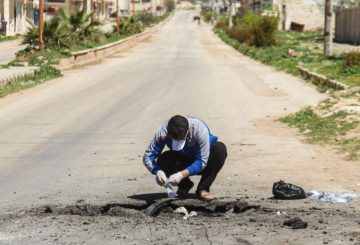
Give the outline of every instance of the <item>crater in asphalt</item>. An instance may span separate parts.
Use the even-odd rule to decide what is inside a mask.
[[[176,199],[166,199],[161,200],[161,199],[151,203],[146,202],[142,203],[111,203],[102,205],[90,204],[77,204],[64,206],[52,205],[42,207],[35,210],[35,214],[67,215],[92,216],[128,216],[137,212],[140,212],[154,217],[163,214],[163,215],[172,214],[174,210],[180,207],[185,207],[188,212],[196,211],[199,216],[219,216],[227,212],[240,213],[245,212],[251,209],[259,209],[261,206],[250,205],[246,202],[240,201],[217,201],[207,202],[191,199],[180,200]]]

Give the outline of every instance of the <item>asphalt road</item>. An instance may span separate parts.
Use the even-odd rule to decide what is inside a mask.
[[[193,12],[180,12],[175,15],[172,20],[150,38],[127,52],[117,54],[97,64],[65,72],[63,77],[7,97],[0,100],[0,202],[2,207],[9,209],[47,203],[71,203],[79,199],[96,202],[117,201],[125,200],[129,195],[166,191],[156,185],[154,177],[149,174],[142,164],[142,155],[149,141],[162,121],[175,114],[194,115],[206,121],[214,134],[228,146],[228,159],[212,190],[216,196],[236,197],[247,191],[270,197],[272,183],[282,178],[307,188],[331,191],[360,191],[359,180],[359,165],[344,161],[330,149],[305,144],[295,131],[276,121],[279,116],[294,112],[307,105],[316,104],[327,96],[318,93],[314,87],[296,78],[258,63],[241,55],[220,41],[207,25],[198,25],[192,21]]]

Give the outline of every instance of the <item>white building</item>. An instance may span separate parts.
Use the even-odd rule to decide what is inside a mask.
[[[44,6],[44,20],[48,19],[57,14],[59,9],[63,8],[69,12],[82,10],[85,9],[89,14],[91,11],[91,2],[93,2],[94,14],[95,17],[101,19],[106,19],[116,15],[116,3],[118,2],[121,16],[127,16],[132,15],[135,8],[135,13],[139,11],[150,11],[155,14],[160,15],[164,13],[164,2],[165,0],[43,0]],[[35,23],[38,23],[39,13],[39,0],[0,0],[0,35],[14,35],[18,33],[22,33],[26,31],[27,23],[27,19]],[[3,27],[2,20],[5,20],[6,24],[6,31],[1,32]]]
[[[155,14],[159,14],[159,10],[156,9],[160,9],[164,6],[163,1],[164,0],[111,0],[112,2],[112,6],[111,11],[112,13],[116,13],[116,2],[119,1],[119,12],[120,12],[122,16],[132,15],[135,11],[135,13],[139,11],[147,11],[151,12]]]
[[[0,0],[0,12],[1,34],[11,35],[15,35],[17,33],[21,33],[25,31],[26,29],[26,19],[28,8],[27,8],[29,0]],[[6,25],[6,28],[3,27]]]

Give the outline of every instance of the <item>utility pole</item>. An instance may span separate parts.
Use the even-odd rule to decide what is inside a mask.
[[[43,35],[44,22],[43,15],[44,12],[43,7],[43,0],[39,0],[39,47],[40,51],[42,51],[44,50]]]
[[[230,0],[229,3],[230,1],[229,12],[230,16],[229,17],[229,28],[232,28],[233,27],[233,23],[232,19],[234,18],[232,18],[234,14],[234,0]]]
[[[332,0],[325,0],[325,18],[324,37],[324,56],[326,57],[330,57],[332,54],[332,41],[333,43],[332,36],[332,21],[333,11]]]
[[[135,0],[131,0],[133,1],[133,16],[135,16]]]
[[[116,23],[117,33],[119,36],[120,31],[119,28],[119,0],[116,0]]]
[[[285,3],[283,3],[282,6],[282,18],[283,16],[282,21],[282,30],[285,31],[286,29],[286,25],[287,11],[287,7]]]
[[[151,8],[151,14],[154,15],[153,2],[153,0],[150,0]]]
[[[92,0],[90,1],[91,7],[90,5],[91,13],[91,19],[93,22],[94,18],[94,0]]]

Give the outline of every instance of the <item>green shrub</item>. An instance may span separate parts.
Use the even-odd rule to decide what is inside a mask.
[[[131,35],[136,34],[142,32],[143,28],[142,22],[140,21],[135,17],[129,17],[125,18],[122,18],[122,20],[120,24],[120,30],[121,34],[126,35]]]
[[[205,23],[206,22],[210,22],[212,18],[215,18],[215,13],[211,10],[203,10],[201,13],[204,18]]]
[[[220,28],[224,30],[227,30],[229,25],[229,15],[222,15],[218,17],[216,24],[216,28]]]
[[[265,16],[267,15],[259,17],[256,23],[253,27],[253,31],[255,35],[255,45],[264,47],[271,46],[276,44],[275,33],[277,29],[278,25],[278,19],[277,17],[269,16]]]
[[[168,12],[171,12],[175,10],[176,4],[174,0],[166,0],[164,4]]]
[[[153,23],[155,19],[154,15],[150,12],[144,11],[142,11],[137,14],[138,21],[139,19],[142,23],[142,24],[146,26],[151,24]]]
[[[234,18],[234,26],[228,30],[229,37],[236,39],[249,45],[254,45],[260,47],[266,47],[271,46],[276,44],[276,39],[275,34],[277,29],[278,23],[278,17],[263,15],[265,16],[258,16],[253,13],[248,13],[241,18]]]
[[[228,28],[228,33],[231,38],[235,39],[247,44],[248,45],[253,45],[255,42],[255,36],[251,29],[244,25],[236,25],[229,29]]]
[[[360,66],[360,52],[356,51],[352,51],[350,52],[345,54],[343,60],[343,64],[345,67],[354,66]]]

